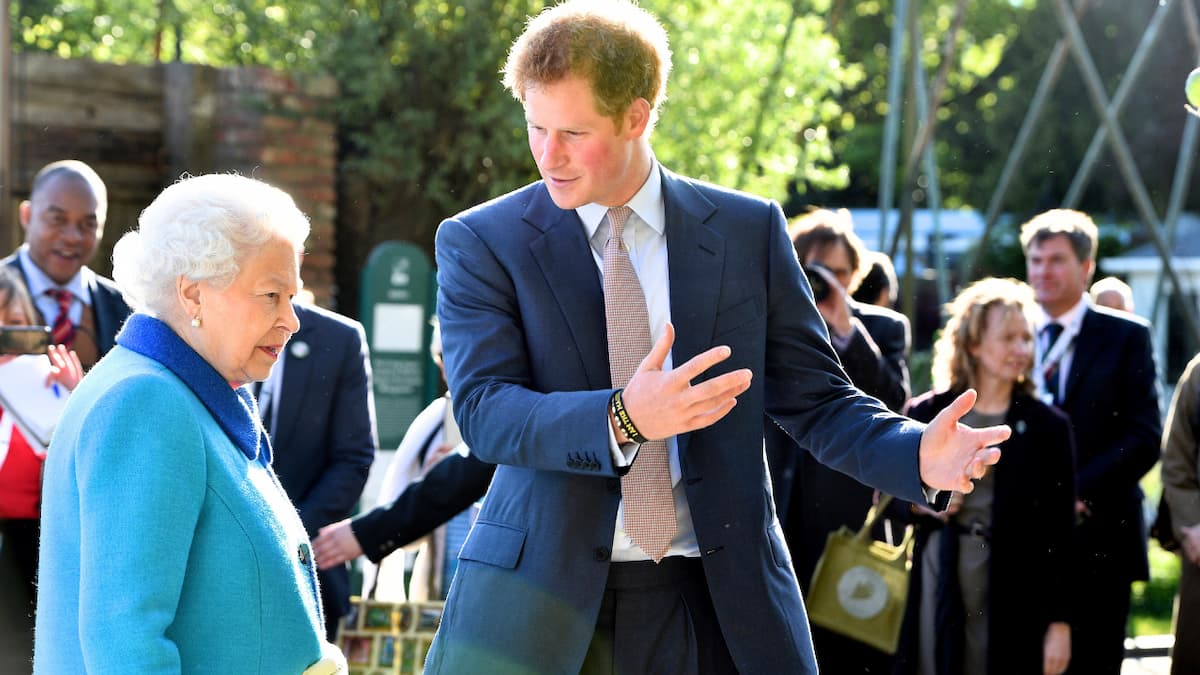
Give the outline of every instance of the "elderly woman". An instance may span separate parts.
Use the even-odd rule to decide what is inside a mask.
[[[1068,555],[1074,519],[1073,437],[1066,416],[1035,398],[1030,377],[1033,349],[1030,309],[1036,306],[1031,289],[1019,281],[993,278],[979,281],[965,289],[948,307],[949,320],[935,347],[933,374],[935,390],[911,401],[907,414],[926,423],[968,387],[979,391],[975,406],[961,421],[971,427],[1007,423],[1014,434],[1000,446],[1003,458],[965,496],[955,493],[947,510],[936,514],[920,506],[913,568],[899,663],[901,672],[925,675],[999,675],[1011,673],[1062,673],[1070,656]]]
[[[167,188],[141,214],[138,230],[123,236],[114,252],[114,276],[136,309],[117,338],[117,345],[78,386],[56,431],[46,464],[34,669],[38,673],[126,672],[298,673],[331,672],[344,665],[339,652],[325,641],[315,569],[305,529],[271,469],[271,449],[247,383],[264,380],[299,323],[290,302],[299,287],[298,258],[310,226],[287,194],[258,181],[230,174],[187,178]]]

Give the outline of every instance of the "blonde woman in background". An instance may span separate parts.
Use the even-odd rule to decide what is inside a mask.
[[[915,505],[917,532],[910,592],[898,661],[901,672],[925,675],[1005,675],[1011,673],[1041,673],[1056,675],[1066,669],[1070,657],[1069,599],[1070,551],[1074,514],[1073,440],[1067,418],[1035,397],[1030,375],[1033,353],[1031,312],[1037,307],[1030,287],[1015,280],[991,278],[971,284],[948,307],[949,320],[934,348],[933,389],[911,401],[906,413],[917,420],[928,421],[968,387],[979,391],[974,408],[960,421],[974,427],[1003,423],[1013,429],[1012,437],[1000,445],[1003,459],[975,483],[975,490],[965,496],[955,492],[946,511],[937,512]]]

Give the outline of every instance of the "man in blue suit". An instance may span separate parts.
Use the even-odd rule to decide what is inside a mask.
[[[481,512],[460,554],[460,563],[425,670],[430,673],[815,673],[804,605],[773,507],[762,447],[764,412],[823,461],[903,499],[924,500],[927,488],[966,490],[1000,454],[989,446],[1008,436],[1004,427],[973,431],[956,423],[974,400],[970,393],[927,428],[890,412],[851,386],[838,364],[787,235],[778,204],[674,175],[655,160],[648,139],[671,63],[664,30],[652,16],[627,1],[559,4],[533,19],[510,53],[504,81],[525,108],[530,146],[543,180],[442,222],[437,235],[439,310],[448,378],[464,439],[482,461],[498,464]],[[632,310],[607,317],[600,250],[632,266],[652,347],[623,387],[609,368],[629,355],[608,350],[639,329]],[[666,516],[643,533],[644,482],[623,485],[622,476],[640,476],[659,462],[667,465]],[[629,294],[613,292],[608,307],[629,307]],[[620,292],[630,288],[626,267],[620,274]],[[626,228],[607,245],[608,231]]]
[[[294,303],[300,325],[258,395],[274,451],[273,465],[282,485],[294,504],[310,537],[315,537],[321,527],[347,518],[359,500],[374,458],[377,444],[370,362],[364,329],[359,322],[316,306]],[[349,611],[350,579],[347,567],[343,563],[318,572],[328,640],[334,639],[339,618]]]

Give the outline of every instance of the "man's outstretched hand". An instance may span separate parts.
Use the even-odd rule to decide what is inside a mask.
[[[675,330],[669,321],[662,335],[642,362],[622,393],[623,402],[630,417],[643,436],[656,440],[710,426],[730,412],[736,404],[736,397],[748,389],[752,378],[751,370],[742,369],[723,374],[695,385],[690,382],[731,355],[729,346],[714,347],[667,371],[662,369],[673,344]]]
[[[975,488],[971,480],[980,478],[985,474],[987,467],[1000,460],[1000,450],[994,446],[1006,440],[1011,434],[1010,427],[1003,425],[974,429],[959,423],[960,418],[972,409],[977,397],[975,390],[968,389],[937,415],[928,426],[922,436],[919,448],[919,462],[921,479],[926,486],[942,490],[951,490],[968,493]]]

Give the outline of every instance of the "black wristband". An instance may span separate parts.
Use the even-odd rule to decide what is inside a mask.
[[[611,399],[611,410],[614,417],[625,436],[632,442],[640,444],[647,442],[649,439],[642,435],[632,421],[627,411],[624,406],[622,396],[622,390],[618,389],[614,393]]]

